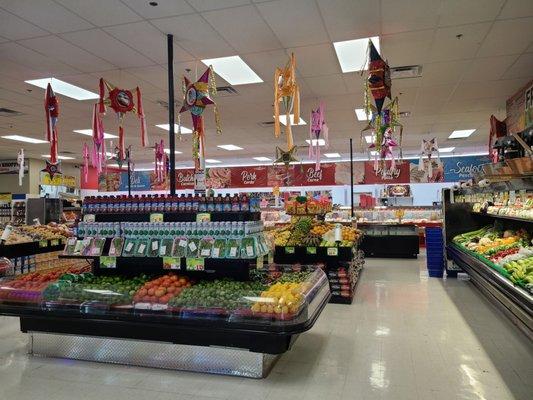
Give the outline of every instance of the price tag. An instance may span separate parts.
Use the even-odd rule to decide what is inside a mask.
[[[154,223],[157,222],[163,222],[164,217],[162,213],[151,213],[150,216],[150,222]]]
[[[295,252],[295,248],[293,247],[285,247],[285,253],[288,254],[294,254]]]
[[[330,256],[338,256],[338,248],[334,247],[328,247],[327,250],[327,255]]]
[[[67,243],[67,238],[62,238],[61,240],[61,244],[63,244],[63,245]]]
[[[95,222],[95,215],[93,214],[85,214],[83,217],[83,221],[86,222]]]
[[[52,239],[51,242],[51,246],[58,246],[59,244],[59,240],[57,239]]]
[[[203,258],[186,258],[186,270],[193,271],[204,271],[205,269],[205,259]]]
[[[216,247],[214,249],[213,247],[212,253],[212,257],[217,258],[219,257],[220,253],[220,248]]]
[[[146,245],[142,243],[141,243],[138,248],[137,251],[138,254],[143,254],[146,247]]]
[[[249,245],[247,246],[246,247],[246,252],[248,257],[252,257],[254,255],[254,251],[253,246]]]
[[[206,248],[205,248],[201,250],[201,256],[205,257],[209,257],[211,252],[210,249]]]
[[[131,252],[132,249],[134,244],[133,242],[129,242],[125,249],[126,252]]]
[[[196,222],[210,222],[211,220],[211,214],[209,213],[197,213],[196,216]]]
[[[179,240],[178,245],[180,247],[186,247],[187,243],[188,242],[184,239],[180,239],[182,240]]]
[[[2,242],[7,241],[12,231],[12,226],[10,225],[6,225],[4,230],[2,234],[0,239]]]
[[[509,205],[514,205],[516,202],[516,192],[513,190],[509,192]]]
[[[262,256],[257,258],[257,269],[262,269],[264,265],[264,257]]]
[[[237,248],[235,247],[231,247],[230,250],[229,254],[231,258],[232,257],[235,257],[237,254]]]
[[[194,252],[195,251],[197,250],[197,247],[195,243],[194,242],[190,242],[188,245],[189,249]]]
[[[105,269],[116,269],[116,257],[108,256],[101,256],[100,259],[100,268]]]
[[[165,254],[166,252],[166,247],[167,246],[163,245],[160,247],[160,254]]]
[[[317,254],[317,250],[316,247],[306,247],[306,254],[312,255],[316,255]]]
[[[151,247],[152,247],[152,251],[157,251],[159,244],[159,242],[157,241],[153,241]]]
[[[168,269],[175,270],[180,269],[180,264],[181,260],[180,258],[172,257],[163,257],[163,269],[165,269],[170,270]]]
[[[40,241],[39,242],[39,248],[43,248],[48,247],[48,241],[46,240],[42,240]]]

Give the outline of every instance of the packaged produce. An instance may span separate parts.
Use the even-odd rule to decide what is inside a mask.
[[[148,254],[149,244],[149,240],[147,239],[137,239],[135,243],[135,247],[134,256],[136,257],[140,257],[147,256]]]
[[[227,249],[226,239],[215,239],[214,241],[212,250],[211,255],[214,258],[224,258],[226,257]]]
[[[164,257],[168,257],[172,256],[172,253],[174,240],[170,238],[164,238],[163,240],[162,238],[159,248],[159,256]]]
[[[176,237],[174,240],[172,255],[174,257],[187,257],[188,241],[186,237]]]
[[[205,237],[200,240],[199,245],[199,256],[202,257],[206,258],[211,257],[211,255],[214,243],[214,239],[210,237]]]
[[[187,250],[186,257],[193,258],[199,257],[199,253],[200,239],[196,238],[190,238],[188,241],[187,246]]]
[[[124,238],[120,237],[113,237],[111,241],[109,252],[109,256],[120,256],[122,252],[122,250],[124,243]]]
[[[239,258],[240,254],[241,246],[241,240],[239,239],[231,238],[227,240],[227,247],[226,258]]]
[[[126,257],[135,255],[136,241],[136,239],[127,238],[125,241],[123,249],[122,256],[126,256]]]
[[[250,236],[251,237],[246,237],[241,240],[241,257],[244,258],[253,258],[257,257],[256,243],[255,238]]]

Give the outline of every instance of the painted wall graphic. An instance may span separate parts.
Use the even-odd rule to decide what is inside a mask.
[[[444,165],[441,159],[440,163],[435,159],[431,159],[432,167],[428,168],[427,164],[430,162],[428,159],[424,159],[424,168],[420,171],[419,164],[419,160],[410,162],[410,183],[425,183],[444,182],[445,178],[444,173]]]

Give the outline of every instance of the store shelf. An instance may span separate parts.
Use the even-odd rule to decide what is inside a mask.
[[[533,297],[525,290],[520,287],[516,286],[509,280],[482,262],[482,261],[463,251],[457,246],[452,244],[447,247],[448,256],[466,272],[470,275],[472,281],[489,300],[504,312],[512,321],[516,325],[531,339],[533,339]]]
[[[471,214],[476,215],[495,218],[500,219],[514,221],[525,223],[533,223],[533,219],[527,219],[523,218],[504,215],[493,214],[477,212],[472,211]]]
[[[152,213],[109,213],[95,214],[95,222],[122,222],[126,221],[131,222],[150,222],[150,215],[159,213],[156,212]],[[260,220],[260,212],[209,212],[211,221],[256,221]],[[163,214],[163,222],[192,222],[196,221],[197,214],[201,214],[198,212],[181,212],[169,213],[166,212],[158,214]]]
[[[60,251],[64,249],[64,244],[59,240],[43,240],[45,241],[23,243],[17,244],[8,245],[4,245],[0,246],[0,256],[8,258],[13,258],[46,253]]]
[[[287,246],[276,246],[274,252],[274,262],[282,264],[299,263],[306,263],[313,264],[321,262],[330,264],[331,263],[337,263],[345,261],[350,261],[353,257],[354,247],[339,247]]]

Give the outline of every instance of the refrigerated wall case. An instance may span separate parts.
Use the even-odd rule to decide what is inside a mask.
[[[533,220],[504,214],[494,214],[483,211],[473,211],[473,205],[481,199],[491,198],[497,193],[530,194],[533,190],[533,176],[526,176],[493,183],[487,187],[481,188],[477,186],[455,190],[451,189],[443,189],[443,202],[445,237],[448,262],[446,268],[448,277],[457,276],[457,272],[464,271],[469,275],[472,283],[518,327],[531,339],[533,339],[533,297],[528,290],[514,283],[499,270],[475,253],[451,241],[456,235],[474,231],[488,225],[493,225],[496,221],[501,228],[513,230],[523,229],[531,234],[533,230]]]
[[[327,276],[321,269],[303,266],[266,266],[257,268],[265,256],[225,258],[193,258],[152,256],[107,256],[115,245],[116,236],[103,239],[102,255],[63,255],[63,257],[85,259],[92,262],[92,272],[80,275],[65,274],[29,301],[0,300],[0,314],[19,317],[21,331],[30,334],[30,354],[161,368],[234,375],[257,378],[264,377],[281,354],[289,350],[299,335],[312,327],[330,298]],[[182,282],[181,294],[162,302],[161,297],[149,296],[151,287],[166,280]],[[95,223],[114,221],[151,221],[150,213],[120,214],[95,214]],[[211,213],[211,221],[228,221],[259,220],[259,213],[243,212]],[[196,221],[196,212],[161,213],[164,221]],[[239,295],[236,299],[224,288],[228,285],[237,287]],[[9,280],[0,281],[0,288],[10,288]],[[78,238],[66,243],[65,254],[69,245],[84,239]],[[232,278],[232,283],[227,283],[226,278]],[[152,242],[158,238],[152,233]],[[160,252],[164,244],[160,241]],[[146,291],[148,297],[140,295]]]

